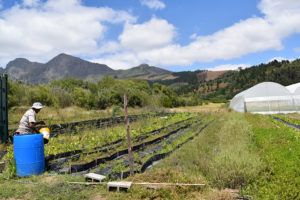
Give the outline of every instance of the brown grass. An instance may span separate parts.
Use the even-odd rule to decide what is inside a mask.
[[[204,199],[209,200],[233,200],[235,195],[233,194],[237,192],[230,189],[225,189],[223,190],[211,190],[206,194]]]
[[[108,199],[98,194],[94,195],[96,196],[91,197],[91,200],[105,200]]]
[[[286,116],[293,119],[300,120],[300,114],[298,113],[292,113],[290,114],[286,114]]]
[[[191,106],[175,108],[168,109],[169,112],[196,112],[213,113],[227,113],[228,111],[228,109],[227,108],[223,108],[224,103],[208,103],[210,104],[199,106]]]

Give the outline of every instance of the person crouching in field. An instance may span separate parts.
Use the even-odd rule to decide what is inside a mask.
[[[36,127],[36,125],[42,124],[40,125],[45,125],[45,123],[44,121],[40,121],[36,122],[36,114],[40,112],[40,111],[43,107],[41,103],[39,102],[35,102],[30,109],[25,112],[20,121],[20,124],[18,128],[15,133],[15,135],[22,134],[35,133],[33,132],[39,133],[39,131]]]

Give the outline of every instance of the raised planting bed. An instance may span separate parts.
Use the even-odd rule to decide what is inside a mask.
[[[156,161],[163,158],[168,155],[176,149],[180,148],[184,144],[190,140],[202,131],[212,120],[213,116],[207,117],[209,116],[204,117],[202,116],[193,120],[189,120],[190,122],[178,128],[166,133],[159,135],[156,137],[148,138],[138,143],[134,142],[132,147],[133,153],[134,151],[135,168],[137,172],[141,172],[151,165]],[[75,165],[69,164],[73,162],[78,162],[76,157],[69,158],[70,163],[64,168],[56,168],[55,170],[61,173],[76,173],[81,172],[85,173],[91,170],[96,171],[96,173],[108,176],[112,178],[117,178],[121,176],[125,177],[127,176],[128,160],[126,155],[128,154],[128,150],[126,148],[114,152],[110,152],[104,156],[86,163],[77,164]]]
[[[124,125],[119,125],[111,127],[98,129],[88,129],[84,130],[77,134],[64,134],[54,138],[50,138],[49,143],[45,147],[45,155],[52,157],[50,160],[65,157],[84,152],[89,152],[98,151],[104,148],[110,148],[114,145],[121,145],[123,141],[126,137],[126,130]],[[154,131],[161,128],[184,120],[192,117],[197,115],[193,114],[183,114],[178,114],[163,116],[150,116],[139,120],[130,124],[130,129],[132,138],[139,137],[144,137],[151,134],[148,132]]]
[[[66,158],[75,155],[83,153],[88,154],[98,153],[102,152],[107,152],[113,148],[116,148],[116,146],[121,146],[127,140],[124,138],[122,138],[107,144],[89,149],[79,149],[71,151],[60,153],[54,155],[50,155],[46,156],[46,161],[50,162],[49,161],[61,158]],[[187,118],[189,119],[182,120],[161,128],[157,129],[147,132],[142,133],[134,138],[133,139],[134,142],[142,141],[146,139],[152,135],[155,135],[167,130],[174,129],[175,127],[187,122],[187,121],[193,119],[191,118]]]
[[[46,157],[47,163],[46,161],[49,170],[58,170],[59,166],[68,161],[72,162],[73,161],[79,162],[78,160],[81,156],[85,161],[88,159],[92,160],[90,164],[87,164],[86,168],[93,167],[94,164],[99,162],[99,159],[95,159],[100,156],[96,153],[101,153],[102,157],[105,157],[104,160],[107,161],[111,160],[128,153],[123,140],[123,143],[118,143],[99,150],[82,153],[78,153],[68,157],[61,159],[57,159],[51,162],[50,162],[53,156]],[[180,123],[176,123],[160,129],[146,133],[142,133],[142,134],[135,138],[133,138],[133,144],[136,145],[132,147],[133,151],[139,149],[156,142],[160,141],[165,138],[179,130],[188,127],[192,122],[192,118],[187,119],[189,120],[180,121]],[[142,135],[145,140],[141,141],[141,135]],[[89,156],[94,153],[96,155]]]

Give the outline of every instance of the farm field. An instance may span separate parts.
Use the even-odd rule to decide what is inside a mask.
[[[135,175],[127,178],[129,170],[125,125],[121,123],[108,127],[93,129],[89,127],[76,133],[63,133],[53,137],[45,147],[45,155],[48,160],[47,171],[42,175],[25,178],[18,178],[15,174],[12,146],[7,147],[8,152],[3,159],[8,163],[6,168],[0,176],[0,199],[145,199],[233,199],[237,198],[264,199],[299,199],[300,171],[300,131],[287,126],[281,122],[267,116],[231,112],[221,106],[223,104],[211,104],[202,106],[172,109],[159,116],[151,115],[138,119],[130,124]],[[205,184],[205,186],[153,186],[149,187],[134,184],[128,192],[108,192],[105,184],[92,185],[74,184],[70,182],[86,182],[82,174],[90,171],[108,176],[108,180],[120,180],[121,176],[124,180],[136,183],[146,182],[159,183],[178,183]],[[142,114],[149,113],[149,110],[131,110],[135,114]],[[110,113],[104,116],[111,117],[111,111],[101,111]],[[96,119],[103,117],[95,115],[90,118]],[[291,119],[297,119],[297,114],[293,114]],[[81,121],[77,118],[68,122]],[[61,117],[54,116],[58,122]],[[86,119],[90,119],[86,113]]]

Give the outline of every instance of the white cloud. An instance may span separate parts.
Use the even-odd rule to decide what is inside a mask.
[[[271,62],[275,60],[278,60],[276,61],[280,62],[284,60],[286,60],[290,61],[290,62],[295,60],[295,58],[291,58],[287,59],[289,58],[279,57],[274,57],[270,59],[266,62]]]
[[[4,62],[20,56],[44,61],[62,52],[77,55],[92,57],[94,61],[106,64],[113,68],[127,68],[143,63],[159,66],[178,66],[191,65],[196,62],[210,62],[218,60],[227,60],[240,57],[249,54],[269,50],[280,50],[284,48],[282,40],[291,35],[300,33],[300,0],[261,0],[258,6],[264,17],[253,17],[240,21],[210,35],[203,35],[191,34],[192,42],[186,45],[176,43],[178,29],[171,24],[167,20],[154,17],[150,20],[141,24],[135,23],[136,18],[127,12],[114,10],[106,7],[85,7],[80,0],[49,0],[45,2],[38,0],[23,0],[23,5],[16,5],[8,10],[0,11],[0,66]],[[107,41],[105,35],[111,23],[121,23],[124,27],[123,31],[115,41]],[[166,5],[161,1],[141,1],[142,4],[154,9],[162,9]],[[231,69],[233,65],[223,65],[223,68]],[[299,52],[298,48],[294,48],[295,52]]]
[[[175,35],[175,27],[167,22],[166,20],[156,19],[158,18],[152,18],[150,21],[143,24],[138,24],[134,25],[130,24],[126,24],[123,33],[119,37],[120,43],[124,48],[138,52],[142,51],[146,51],[154,49],[158,49],[172,43],[173,39]]]
[[[97,51],[98,55],[99,54],[111,53],[118,52],[121,48],[120,44],[114,41],[107,41],[106,43],[105,41]]]
[[[171,66],[190,65],[196,62],[212,62],[218,60],[227,60],[240,57],[251,53],[255,53],[268,50],[283,50],[282,40],[292,34],[300,33],[300,1],[296,0],[288,0],[288,4],[285,0],[262,0],[258,6],[265,17],[254,17],[237,22],[231,26],[210,35],[198,36],[195,34],[191,35],[192,42],[185,46],[174,43],[174,36],[176,36],[176,30],[174,26],[166,21],[161,19],[153,19],[147,23],[141,24],[127,25],[119,38],[122,46],[128,51],[135,52],[136,58],[142,62],[150,63],[154,65],[163,66]],[[154,26],[154,24],[161,24],[161,26]],[[154,31],[153,27],[159,27]],[[226,67],[231,68],[231,66]]]
[[[18,4],[9,9],[0,12],[0,56],[2,61],[6,63],[1,63],[0,65],[5,65],[11,58],[21,57],[25,57],[29,59],[38,58],[38,60],[46,61],[59,53],[63,52],[75,55],[96,55],[103,52],[102,44],[109,44],[112,49],[114,44],[104,41],[108,23],[131,23],[135,21],[135,17],[124,11],[116,11],[110,8],[105,7],[101,8],[83,6],[80,0],[49,0],[43,3],[40,3],[38,8],[32,6],[37,5],[38,1],[23,0],[23,4],[28,6],[31,5],[31,7],[24,7]]]
[[[141,4],[146,6],[150,8],[151,9],[156,9],[154,10],[160,9],[164,9],[165,7],[165,5],[162,1],[158,0],[141,0],[141,2],[140,0]]]
[[[191,39],[195,40],[196,38],[197,40],[197,36],[198,37],[196,33],[195,33],[191,35],[190,38]]]
[[[40,0],[23,0],[23,4],[24,6],[33,7],[38,6],[40,4]]]
[[[223,64],[225,65],[220,65],[216,66],[213,68],[209,68],[208,70],[212,71],[216,71],[231,70],[238,70],[240,68],[244,69],[249,67],[252,65],[246,64],[238,64],[234,65],[230,64]]]
[[[120,53],[122,54],[118,54],[106,57],[106,58],[95,59],[91,60],[91,62],[102,63],[104,63],[110,67],[114,69],[128,69],[132,67],[137,66],[140,64],[141,64],[141,60],[137,58],[137,56],[133,53]]]

